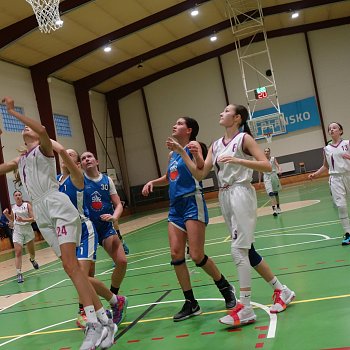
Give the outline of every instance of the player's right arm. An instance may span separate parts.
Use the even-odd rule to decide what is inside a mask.
[[[169,183],[167,177],[167,175],[164,175],[159,178],[152,180],[146,183],[143,188],[142,191],[143,196],[148,196],[152,191],[153,193],[153,187],[156,187],[165,186]]]
[[[5,163],[0,164],[0,175],[2,175],[8,173],[17,169],[18,167],[19,157],[16,157],[18,158],[12,160],[8,162],[3,162]]]
[[[7,207],[3,212],[3,213],[8,220],[13,222],[14,220],[14,216],[13,212],[9,213],[9,209]]]
[[[311,180],[317,177],[323,173],[327,171],[328,171],[329,167],[325,156],[325,154],[323,160],[323,165],[315,172],[310,174],[308,177]]]

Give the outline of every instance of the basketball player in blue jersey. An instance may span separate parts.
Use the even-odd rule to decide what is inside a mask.
[[[67,149],[68,158],[64,159],[60,156],[60,166],[63,174],[58,175],[60,192],[67,194],[71,201],[78,210],[81,219],[82,227],[82,232],[80,244],[76,251],[78,261],[85,275],[89,276],[89,272],[96,259],[96,253],[98,241],[97,233],[93,224],[89,218],[89,214],[84,202],[84,176],[80,167],[80,158],[78,153],[72,149]],[[90,276],[89,281],[93,286],[97,293],[110,303],[112,311],[112,315],[113,321],[118,321],[121,317],[118,305],[118,298],[99,280]],[[86,315],[82,304],[80,302],[77,323],[78,327],[82,328],[86,328]],[[56,141],[52,141],[54,149],[59,146]],[[118,327],[114,327],[114,335]]]
[[[125,316],[127,305],[127,298],[118,294],[120,287],[125,275],[127,266],[127,261],[123,246],[113,225],[115,223],[117,223],[123,211],[123,207],[113,182],[109,176],[99,173],[98,166],[98,162],[92,152],[84,152],[81,156],[81,165],[85,174],[84,181],[85,185],[84,192],[84,200],[89,212],[89,217],[97,230],[99,243],[105,250],[112,259],[115,265],[111,278],[111,286],[110,291],[116,295],[118,299],[119,317],[115,321],[118,325]]]
[[[324,149],[324,154],[323,165],[315,172],[309,175],[309,180],[315,178],[328,170],[329,174],[329,183],[334,203],[338,210],[338,215],[344,230],[344,235],[342,245],[350,245],[350,223],[348,214],[347,199],[350,193],[350,141],[342,139],[343,132],[343,128],[341,124],[336,122],[333,122],[328,125],[328,132],[332,139]]]
[[[236,304],[234,289],[220,272],[212,259],[207,256],[204,251],[205,235],[205,228],[208,223],[208,213],[202,190],[202,184],[193,177],[178,152],[170,152],[167,174],[155,180],[150,181],[143,187],[142,194],[147,197],[155,186],[162,186],[169,185],[170,206],[168,220],[168,235],[171,253],[171,263],[174,267],[176,275],[182,289],[185,298],[185,302],[182,308],[173,318],[175,322],[184,320],[192,316],[200,315],[201,311],[200,307],[194,296],[185,257],[186,240],[188,242],[191,258],[197,266],[202,268],[214,281],[225,300],[226,309],[233,309]],[[193,158],[189,150],[191,144],[200,145],[196,140],[199,129],[197,121],[188,117],[183,117],[178,119],[174,126],[172,135],[181,145],[190,157],[192,162],[200,167],[204,165],[202,154]]]
[[[295,293],[281,283],[273,274],[267,264],[255,250],[253,243],[257,216],[257,203],[255,191],[251,184],[253,169],[262,172],[271,171],[271,165],[251,135],[247,122],[248,112],[244,106],[238,105],[228,105],[220,115],[220,123],[225,129],[225,136],[215,141],[210,148],[204,164],[199,162],[195,164],[182,144],[171,138],[167,140],[168,148],[177,152],[181,155],[190,172],[198,180],[204,179],[214,166],[219,185],[219,198],[221,210],[226,223],[231,233],[232,240],[231,245],[231,254],[238,270],[240,289],[240,302],[231,310],[230,314],[220,319],[220,322],[232,326],[237,326],[251,323],[256,320],[256,316],[251,305],[251,265],[267,281],[274,290],[273,298],[274,303],[270,308],[270,313],[276,313],[284,311],[289,303],[294,299]],[[201,153],[198,145],[191,145],[190,152],[196,157]],[[242,126],[245,132],[239,132]]]
[[[84,306],[88,321],[85,333],[85,338],[79,350],[89,350],[97,348],[109,335],[108,318],[96,293],[86,277],[82,272],[76,258],[76,245],[80,241],[81,231],[81,221],[77,210],[66,195],[58,191],[58,184],[56,178],[56,165],[51,141],[44,126],[36,121],[16,112],[13,99],[6,96],[2,101],[6,106],[8,113],[26,125],[22,133],[27,150],[25,154],[11,161],[0,164],[0,175],[18,169],[21,182],[31,200],[34,214],[41,232],[45,239],[54,250],[57,256],[61,258],[64,269],[72,281]],[[58,150],[59,155],[69,157],[63,147]]]

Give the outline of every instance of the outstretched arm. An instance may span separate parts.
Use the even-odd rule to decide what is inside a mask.
[[[68,169],[70,173],[70,177],[74,185],[79,189],[83,189],[84,187],[84,178],[83,174],[81,170],[69,155],[65,149],[61,144],[54,140],[51,140],[52,145],[53,149],[63,160],[65,165]]]
[[[142,195],[147,197],[152,191],[153,193],[153,187],[158,187],[165,186],[168,184],[168,180],[166,175],[161,176],[161,177],[150,181],[145,184],[142,190]]]
[[[47,156],[53,156],[53,151],[51,141],[48,135],[45,127],[38,122],[26,116],[19,113],[15,110],[14,101],[11,97],[4,97],[2,101],[6,105],[8,113],[15,117],[39,135],[40,143],[40,148],[43,153]]]
[[[20,157],[18,157],[8,162],[3,162],[5,163],[0,164],[0,175],[2,175],[15,170],[18,168],[18,164]],[[2,133],[2,131],[0,127],[0,136]]]

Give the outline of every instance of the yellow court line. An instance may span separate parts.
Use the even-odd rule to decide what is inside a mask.
[[[333,296],[318,298],[308,299],[304,300],[294,301],[290,304],[295,304],[315,302],[322,301],[346,298],[350,297],[350,294],[345,294],[343,295]],[[30,336],[50,334],[58,333],[62,333],[74,331],[81,331],[81,328],[71,328],[69,329],[53,330],[51,331],[39,332],[28,334],[26,335]],[[174,317],[164,317],[160,318],[147,319],[138,321],[138,323],[145,323],[161,321],[170,320]],[[227,310],[218,310],[216,311],[205,312],[201,314],[202,316],[223,313],[227,312]],[[19,335],[0,336],[0,340],[3,339],[9,339],[23,336],[24,334],[17,334]],[[130,324],[133,322],[124,322],[121,324],[125,326]],[[271,305],[266,305],[269,306]]]

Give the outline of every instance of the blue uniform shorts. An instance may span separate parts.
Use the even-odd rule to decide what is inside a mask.
[[[96,254],[98,239],[96,230],[91,221],[87,221],[82,223],[82,232],[81,237],[80,244],[76,249],[76,255],[78,260],[87,260],[96,261]]]
[[[202,193],[198,193],[191,195],[178,198],[174,202],[170,204],[170,208],[168,218],[168,222],[172,223],[180,229],[186,232],[186,228],[185,224],[187,220],[194,220],[203,222],[206,226],[209,220],[207,207]]]

